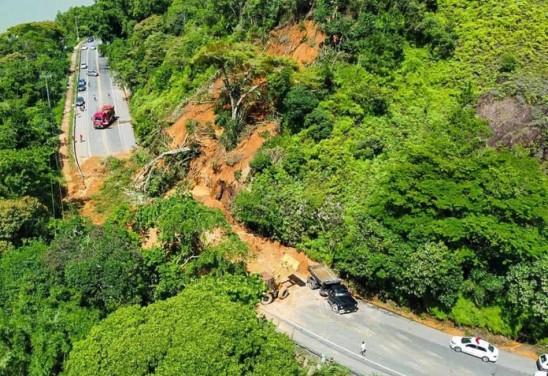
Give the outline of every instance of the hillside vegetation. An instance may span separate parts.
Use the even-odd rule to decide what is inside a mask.
[[[252,174],[231,208],[238,219],[254,231],[305,251],[314,259],[330,263],[345,276],[354,281],[363,293],[381,296],[420,311],[529,341],[544,340],[548,331],[546,315],[548,187],[543,165],[546,155],[546,62],[545,3],[534,1],[526,2],[397,1],[383,2],[367,0],[355,2],[293,1],[251,2],[156,2],[157,8],[119,10],[116,22],[121,26],[102,34],[112,42],[107,49],[113,63],[134,93],[132,101],[141,143],[157,153],[168,146],[156,130],[169,124],[190,95],[207,100],[200,88],[219,77],[224,87],[216,102],[216,125],[225,129],[219,141],[229,150],[237,144],[243,131],[266,117],[279,120],[279,135],[269,139],[251,163]],[[302,20],[310,16],[325,31],[325,42],[316,62],[301,68],[289,60],[268,56],[259,47],[275,26]],[[510,103],[518,114],[496,112],[500,103]],[[173,175],[159,171],[157,177],[168,186]],[[222,17],[212,17],[213,8]],[[148,194],[162,194],[156,188]]]
[[[93,6],[73,8],[57,17],[56,22],[19,25],[0,35],[0,314],[0,375],[87,374],[302,374],[306,372],[297,361],[292,343],[254,313],[265,286],[244,268],[250,251],[230,229],[221,212],[205,208],[174,187],[185,177],[189,162],[181,155],[168,156],[158,165],[140,197],[121,194],[137,169],[171,146],[165,128],[177,120],[188,101],[214,102],[215,124],[187,123],[188,145],[194,157],[201,152],[195,135],[202,131],[231,151],[262,121],[277,122],[277,134],[264,136],[266,142],[250,163],[251,172],[229,206],[236,218],[252,231],[306,252],[312,259],[330,264],[366,295],[389,299],[414,310],[534,343],[548,343],[548,207],[546,95],[547,5],[543,1],[381,0],[246,0],[97,0]],[[74,17],[78,18],[80,33],[102,38],[101,51],[132,93],[131,107],[141,148],[129,163],[111,159],[106,162],[111,175],[104,188],[116,188],[116,195],[104,204],[108,219],[100,227],[79,216],[77,205],[64,205],[57,163],[58,127],[69,64],[67,52],[75,38]],[[281,27],[292,23],[305,30],[305,21],[314,23],[325,36],[316,61],[305,65],[267,53],[266,42]],[[152,246],[142,246],[152,232],[159,236]],[[329,367],[315,373],[332,374]]]

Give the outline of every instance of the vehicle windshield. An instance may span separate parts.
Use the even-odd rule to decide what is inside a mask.
[[[495,349],[491,344],[490,346],[489,344],[488,349],[490,352],[494,352],[495,350]]]

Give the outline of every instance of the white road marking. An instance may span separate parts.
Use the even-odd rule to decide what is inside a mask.
[[[298,329],[303,332],[305,332],[310,335],[320,339],[324,342],[334,347],[338,348],[344,352],[353,356],[353,357],[358,358],[363,361],[367,362],[387,371],[399,376],[406,376],[406,375],[390,368],[381,364],[359,355],[353,351],[351,351],[310,331],[293,322],[283,319],[276,315],[268,312],[269,315],[274,316],[281,322],[286,322],[286,324],[290,325]]]
[[[440,355],[430,350],[426,350],[424,351],[432,357],[440,359],[443,359]]]
[[[102,127],[101,131],[103,143],[105,147],[106,153],[106,155],[110,155],[110,152],[108,146],[105,129],[103,128]],[[99,101],[99,103],[103,103],[103,100],[101,92],[101,80],[96,75],[97,87],[97,93]],[[99,54],[97,53],[95,54],[96,58],[96,62],[97,70],[99,70]]]
[[[401,339],[405,341],[406,342],[410,342],[411,340],[408,336],[400,332],[396,332],[396,336]]]

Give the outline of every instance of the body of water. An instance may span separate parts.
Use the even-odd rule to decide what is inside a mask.
[[[5,32],[10,27],[18,24],[36,21],[54,20],[58,12],[63,12],[74,6],[88,6],[93,4],[95,0],[0,0],[0,33]]]

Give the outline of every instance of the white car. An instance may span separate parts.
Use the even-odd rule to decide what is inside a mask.
[[[533,374],[531,375],[534,376],[548,376],[548,371],[538,371]]]
[[[88,48],[88,46],[87,45],[83,45],[81,48],[81,50],[87,50]]]
[[[92,50],[96,50],[96,46],[95,45],[91,45],[90,49]]]
[[[544,371],[548,371],[548,354],[543,354],[541,355],[540,355],[536,363],[539,370]]]
[[[498,358],[499,352],[497,348],[496,348],[488,342],[478,337],[466,337],[454,336],[450,342],[450,346],[454,351],[458,352],[462,352],[480,358],[485,362],[496,362]]]
[[[87,63],[81,63],[80,68],[83,69],[87,69]]]

